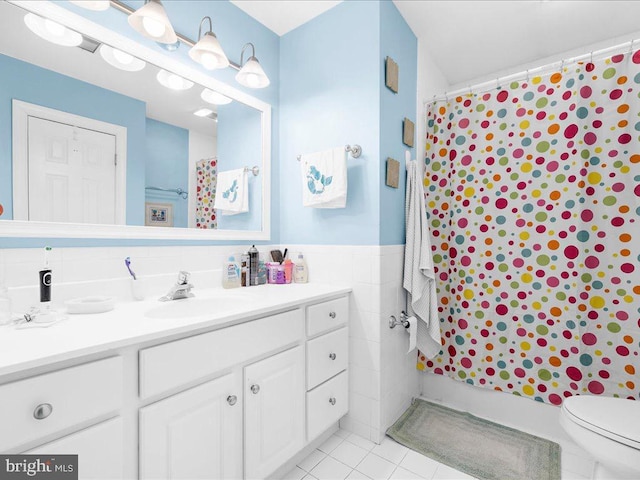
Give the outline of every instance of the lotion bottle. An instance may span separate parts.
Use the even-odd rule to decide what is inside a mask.
[[[224,262],[222,276],[223,274],[222,282],[222,286],[226,289],[240,287],[241,285],[241,269],[240,264],[236,261],[234,256],[230,256],[227,262]]]
[[[297,259],[295,263],[294,272],[294,279],[295,283],[308,283],[308,267],[306,262],[303,256],[303,254],[299,253]]]

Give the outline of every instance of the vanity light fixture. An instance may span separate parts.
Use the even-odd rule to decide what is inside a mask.
[[[160,0],[145,0],[145,4],[140,8],[129,15],[128,22],[137,32],[150,39],[163,44],[175,44],[178,39]]]
[[[110,5],[110,0],[68,0],[73,4],[80,7],[90,10],[97,11],[105,11],[109,9]]]
[[[216,36],[212,30],[212,22],[210,16],[205,16],[201,21],[199,29],[198,41],[189,51],[189,55],[191,59],[202,65],[207,70],[221,69],[229,66],[229,61],[222,48]],[[202,25],[208,20],[209,24],[209,29],[202,37]]]
[[[202,91],[201,97],[205,102],[216,105],[223,105],[231,103],[232,99],[218,92],[211,90],[207,88]]]
[[[83,42],[83,37],[78,33],[58,23],[31,13],[27,13],[24,18],[24,22],[29,29],[38,36],[52,43],[63,46],[75,47],[79,45]]]
[[[160,70],[157,75],[157,79],[159,83],[168,88],[173,90],[180,91],[187,90],[192,87],[194,83],[180,76],[165,70]]]
[[[147,65],[144,61],[127,53],[104,44],[100,45],[100,54],[104,60],[112,66],[124,71],[134,72],[142,70]]]
[[[246,43],[241,52],[241,59],[240,63],[241,67],[240,71],[236,74],[235,79],[244,86],[251,88],[263,88],[268,86],[270,82],[267,76],[255,56],[255,46],[251,43]],[[245,50],[250,46],[252,50],[252,55],[247,60],[243,65],[243,58]]]

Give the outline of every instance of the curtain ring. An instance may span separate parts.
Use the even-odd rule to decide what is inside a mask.
[[[445,95],[445,100],[448,104],[449,101],[447,92],[445,90],[444,97]]]
[[[499,77],[497,77],[496,80],[496,89],[499,89],[500,87],[499,81]]]
[[[562,59],[560,69],[560,73],[562,73],[564,69],[565,59]]]
[[[529,69],[527,69],[526,72],[526,80],[528,84],[530,80],[529,75]]]
[[[590,54],[590,63],[593,64],[593,51],[591,51]]]
[[[627,53],[631,54],[633,51],[633,45],[634,41],[633,39],[630,41],[629,52]]]

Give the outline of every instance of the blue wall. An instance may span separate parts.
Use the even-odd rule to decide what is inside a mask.
[[[381,245],[405,244],[405,223],[404,219],[406,176],[404,153],[409,149],[414,159],[416,148],[410,148],[402,143],[402,124],[405,116],[417,125],[416,113],[417,91],[417,39],[392,1],[382,1],[381,5],[381,47],[379,59],[381,72],[380,111],[380,235],[379,239]],[[385,87],[385,59],[388,55],[399,65],[399,83],[398,94]],[[386,187],[386,160],[388,156],[400,162],[399,188]],[[422,140],[416,137],[413,145],[419,145]]]
[[[280,78],[281,138],[280,171],[283,180],[279,194],[281,243],[322,244],[377,244],[379,233],[379,180],[380,52],[380,9],[377,1],[346,1],[281,37],[281,69]],[[302,180],[297,155],[323,150],[347,144],[360,144],[364,153],[359,159],[348,159],[348,185],[347,206],[343,209],[315,209],[302,207]]]
[[[155,120],[147,118],[146,123],[146,186],[152,186],[169,189],[180,188],[188,192],[189,150],[189,131],[179,127]],[[184,199],[175,193],[146,190],[146,202],[152,202],[169,203],[173,205],[173,227],[188,227],[188,199]]]
[[[218,141],[217,146],[218,172],[246,167],[262,166],[261,122],[261,114],[255,110],[237,102],[232,103],[218,107]],[[249,212],[230,216],[226,215],[218,215],[218,228],[224,229],[261,230],[261,205],[262,189],[261,176],[255,177],[249,171],[248,176],[249,200]],[[216,192],[221,193],[219,184]]]
[[[113,92],[0,54],[0,202],[4,207],[5,212],[0,219],[8,219],[12,218],[12,105],[12,99],[18,100],[122,126],[127,127],[127,223],[131,225],[144,225],[144,212],[142,207],[144,203],[145,151],[145,103]]]

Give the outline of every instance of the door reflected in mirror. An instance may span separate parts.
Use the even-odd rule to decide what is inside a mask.
[[[0,11],[4,26],[0,33],[0,125],[1,144],[12,145],[11,151],[0,154],[0,203],[4,211],[0,219],[68,223],[262,231],[264,183],[249,170],[256,166],[261,173],[265,167],[263,111],[99,42],[86,35],[79,46],[67,47],[47,42],[29,30],[24,21],[26,10],[2,1]],[[220,184],[221,172],[247,170],[235,187],[242,200],[246,195],[246,204],[238,209],[226,203],[224,211],[217,208],[216,197],[233,186]]]

